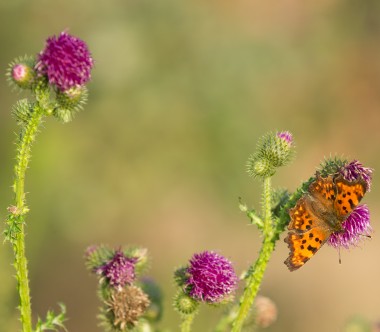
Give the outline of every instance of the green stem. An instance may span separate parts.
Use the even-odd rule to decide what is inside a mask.
[[[257,261],[250,267],[247,277],[247,284],[241,299],[239,309],[231,331],[232,332],[240,332],[243,326],[243,325],[260,287],[267,265],[275,246],[273,225],[272,225],[271,202],[271,177],[264,178],[263,207],[263,235],[264,237],[261,249]]]
[[[181,315],[182,319],[181,326],[181,332],[189,332],[191,331],[191,327],[195,316],[195,311],[194,313],[185,315]]]
[[[24,217],[27,210],[25,206],[25,194],[24,189],[25,175],[31,155],[30,153],[32,145],[35,139],[38,128],[41,123],[43,115],[38,106],[36,105],[30,115],[29,121],[24,126],[20,135],[18,147],[17,162],[15,169],[15,179],[14,186],[16,211],[21,214],[20,224],[18,225],[19,229],[16,233],[12,243],[15,259],[16,278],[18,283],[18,288],[20,300],[20,308],[22,327],[22,332],[31,332],[32,330],[31,303],[26,254],[25,256],[25,228]]]

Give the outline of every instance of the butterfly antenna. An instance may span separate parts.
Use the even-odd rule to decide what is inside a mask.
[[[359,235],[367,238],[372,239],[372,236],[367,234],[357,234]]]
[[[341,252],[340,247],[338,247],[338,250],[339,264],[343,263],[341,261]]]

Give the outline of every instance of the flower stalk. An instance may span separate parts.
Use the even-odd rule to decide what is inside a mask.
[[[194,320],[194,318],[196,314],[196,312],[192,312],[194,313],[183,315],[185,314],[181,315],[181,319],[182,318],[180,329],[181,327],[181,332],[189,332],[191,331],[191,327]]]
[[[87,96],[84,84],[88,82],[93,64],[92,58],[84,42],[64,32],[57,41],[54,37],[49,38],[45,49],[36,57],[24,57],[15,59],[9,66],[7,74],[9,83],[14,88],[29,90],[33,97],[31,101],[24,99],[18,101],[12,109],[18,123],[21,127],[17,142],[16,164],[14,168],[14,181],[13,185],[14,197],[13,203],[8,209],[9,213],[6,220],[6,226],[4,231],[5,239],[11,243],[14,255],[17,285],[20,301],[19,307],[23,332],[55,330],[59,327],[64,328],[65,312],[64,304],[60,305],[61,313],[57,315],[49,311],[45,320],[38,319],[35,330],[32,326],[32,314],[27,262],[25,246],[25,230],[26,226],[25,219],[29,210],[26,205],[25,194],[25,177],[31,157],[31,148],[36,139],[39,128],[45,116],[52,115],[64,122],[71,120],[73,115],[83,104]],[[65,94],[65,99],[60,95]]]
[[[240,302],[240,306],[235,320],[232,327],[232,332],[238,332],[242,329],[244,322],[247,317],[260,287],[268,262],[275,247],[274,232],[272,220],[271,205],[271,178],[269,177],[264,178],[263,199],[263,237],[264,237],[261,249],[259,253],[259,256],[255,263],[251,266],[246,276],[247,282],[245,289]]]
[[[15,169],[15,180],[14,184],[15,200],[15,207],[14,211],[16,214],[20,213],[20,218],[9,218],[9,222],[18,223],[11,225],[8,222],[8,226],[12,226],[16,230],[14,234],[10,234],[15,260],[16,277],[18,284],[18,288],[20,300],[20,307],[21,319],[23,327],[23,332],[32,332],[31,307],[31,303],[26,255],[25,254],[25,216],[28,210],[25,206],[25,194],[24,189],[25,175],[31,156],[31,147],[36,137],[39,126],[42,122],[43,114],[37,105],[34,108],[29,120],[24,129],[20,135],[18,148],[17,163]]]

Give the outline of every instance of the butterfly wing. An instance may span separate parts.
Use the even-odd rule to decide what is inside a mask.
[[[336,198],[336,186],[331,175],[325,178],[321,177],[318,171],[316,175],[316,180],[311,183],[309,187],[309,194],[317,201],[318,201],[321,206],[328,210],[333,210],[333,203]]]
[[[360,178],[355,181],[347,181],[341,175],[336,178],[335,182],[336,186],[336,198],[334,203],[334,207],[338,217],[342,220],[346,219],[346,218],[359,203],[363,197],[366,191],[366,185],[365,181]]]
[[[307,194],[299,199],[295,207],[289,211],[291,220],[288,226],[289,232],[285,240],[290,250],[289,256],[284,262],[288,267],[290,271],[294,271],[304,265],[319,249],[326,241],[331,234],[331,230],[326,225],[314,212],[311,206],[311,197]]]

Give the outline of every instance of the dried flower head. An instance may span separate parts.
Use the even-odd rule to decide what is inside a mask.
[[[128,284],[131,284],[135,279],[135,264],[137,260],[136,258],[126,257],[121,250],[117,250],[112,259],[104,265],[97,268],[96,272],[104,276],[109,282],[111,286],[118,287],[122,287]]]
[[[46,76],[50,84],[56,86],[60,91],[64,91],[74,87],[82,86],[90,80],[91,76],[91,70],[93,66],[93,60],[85,42],[80,39],[73,36],[64,31],[58,37],[54,36],[47,39],[45,48],[38,56],[38,61],[35,68],[39,76]]]
[[[150,301],[148,297],[139,287],[133,286],[128,286],[120,290],[113,290],[110,297],[110,300],[105,303],[107,308],[106,311],[106,315],[107,319],[116,330],[124,331],[137,325],[139,318],[143,315],[150,304]]]
[[[349,216],[342,224],[344,231],[343,233],[333,233],[328,240],[328,244],[335,248],[341,247],[348,248],[359,243],[361,239],[365,238],[365,236],[369,236],[372,230],[370,223],[370,215],[368,207],[364,204],[358,206],[353,210]]]
[[[230,261],[224,257],[212,251],[206,251],[198,254],[194,254],[190,261],[190,265],[187,269],[188,278],[185,284],[188,295],[200,301],[211,303],[216,303],[225,299],[236,290],[238,279]]]

